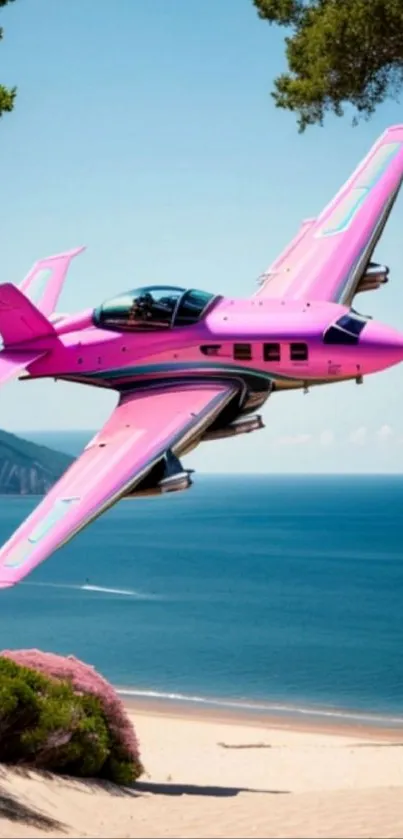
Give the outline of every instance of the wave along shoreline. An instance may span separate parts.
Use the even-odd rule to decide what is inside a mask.
[[[208,707],[212,709],[234,711],[253,716],[260,716],[265,715],[282,719],[296,719],[328,722],[364,725],[376,728],[398,728],[403,726],[403,715],[363,712],[347,709],[306,706],[256,701],[223,699],[173,692],[161,692],[154,690],[139,690],[132,688],[114,686],[120,696],[128,700],[150,700],[165,706],[170,705],[191,705],[200,709]]]

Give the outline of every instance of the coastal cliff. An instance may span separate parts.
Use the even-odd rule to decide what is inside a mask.
[[[41,495],[46,493],[65,471],[74,459],[68,455],[54,450],[45,446],[41,446],[21,438],[13,434],[0,430],[0,495]]]

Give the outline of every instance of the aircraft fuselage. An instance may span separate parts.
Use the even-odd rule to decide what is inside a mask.
[[[233,299],[220,297],[215,299],[203,319],[193,325],[156,329],[134,328],[131,332],[101,328],[94,323],[92,310],[78,315],[65,317],[55,323],[56,335],[36,341],[36,346],[47,353],[29,367],[29,378],[50,377],[121,390],[138,386],[147,381],[199,375],[246,378],[252,390],[259,389],[259,383],[277,390],[355,379],[393,366],[403,360],[403,333],[357,314],[346,306],[323,302],[300,302],[263,299]]]

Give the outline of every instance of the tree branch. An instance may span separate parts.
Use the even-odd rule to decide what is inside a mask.
[[[331,111],[339,116],[343,115],[343,105],[349,103],[355,107],[355,122],[359,116],[369,117],[386,98],[397,98],[403,87],[403,0],[304,0],[253,0],[260,17],[272,24],[291,26],[292,34],[285,41],[288,72],[275,78],[273,94],[276,106],[296,113],[300,132],[312,124],[323,124],[326,112]]]

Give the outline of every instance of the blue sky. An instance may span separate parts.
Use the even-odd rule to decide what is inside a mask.
[[[237,296],[251,294],[257,277],[295,232],[302,218],[318,213],[387,125],[401,120],[401,106],[388,102],[370,122],[352,128],[350,118],[329,118],[324,126],[298,135],[294,116],[275,110],[269,94],[273,77],[284,68],[283,33],[260,21],[250,0],[213,0],[195,4],[184,0],[121,0],[114,5],[87,0],[36,0],[35,4],[17,0],[0,15],[6,34],[1,46],[1,82],[19,85],[16,110],[0,122],[2,190],[0,281],[19,282],[35,259],[82,244],[89,248],[73,265],[59,307],[64,311],[79,310],[135,285],[158,281],[203,288]],[[403,370],[399,368],[367,379],[362,387],[351,384],[321,388],[311,392],[274,396],[263,411],[267,429],[243,439],[206,444],[190,457],[193,465],[206,471],[401,471],[403,467]],[[1,425],[8,430],[99,428],[112,410],[116,397],[92,389],[54,382],[14,383],[1,388]],[[396,326],[403,327],[402,238],[403,198],[399,199],[377,254],[391,266],[391,283],[383,290],[357,298],[360,309]]]

